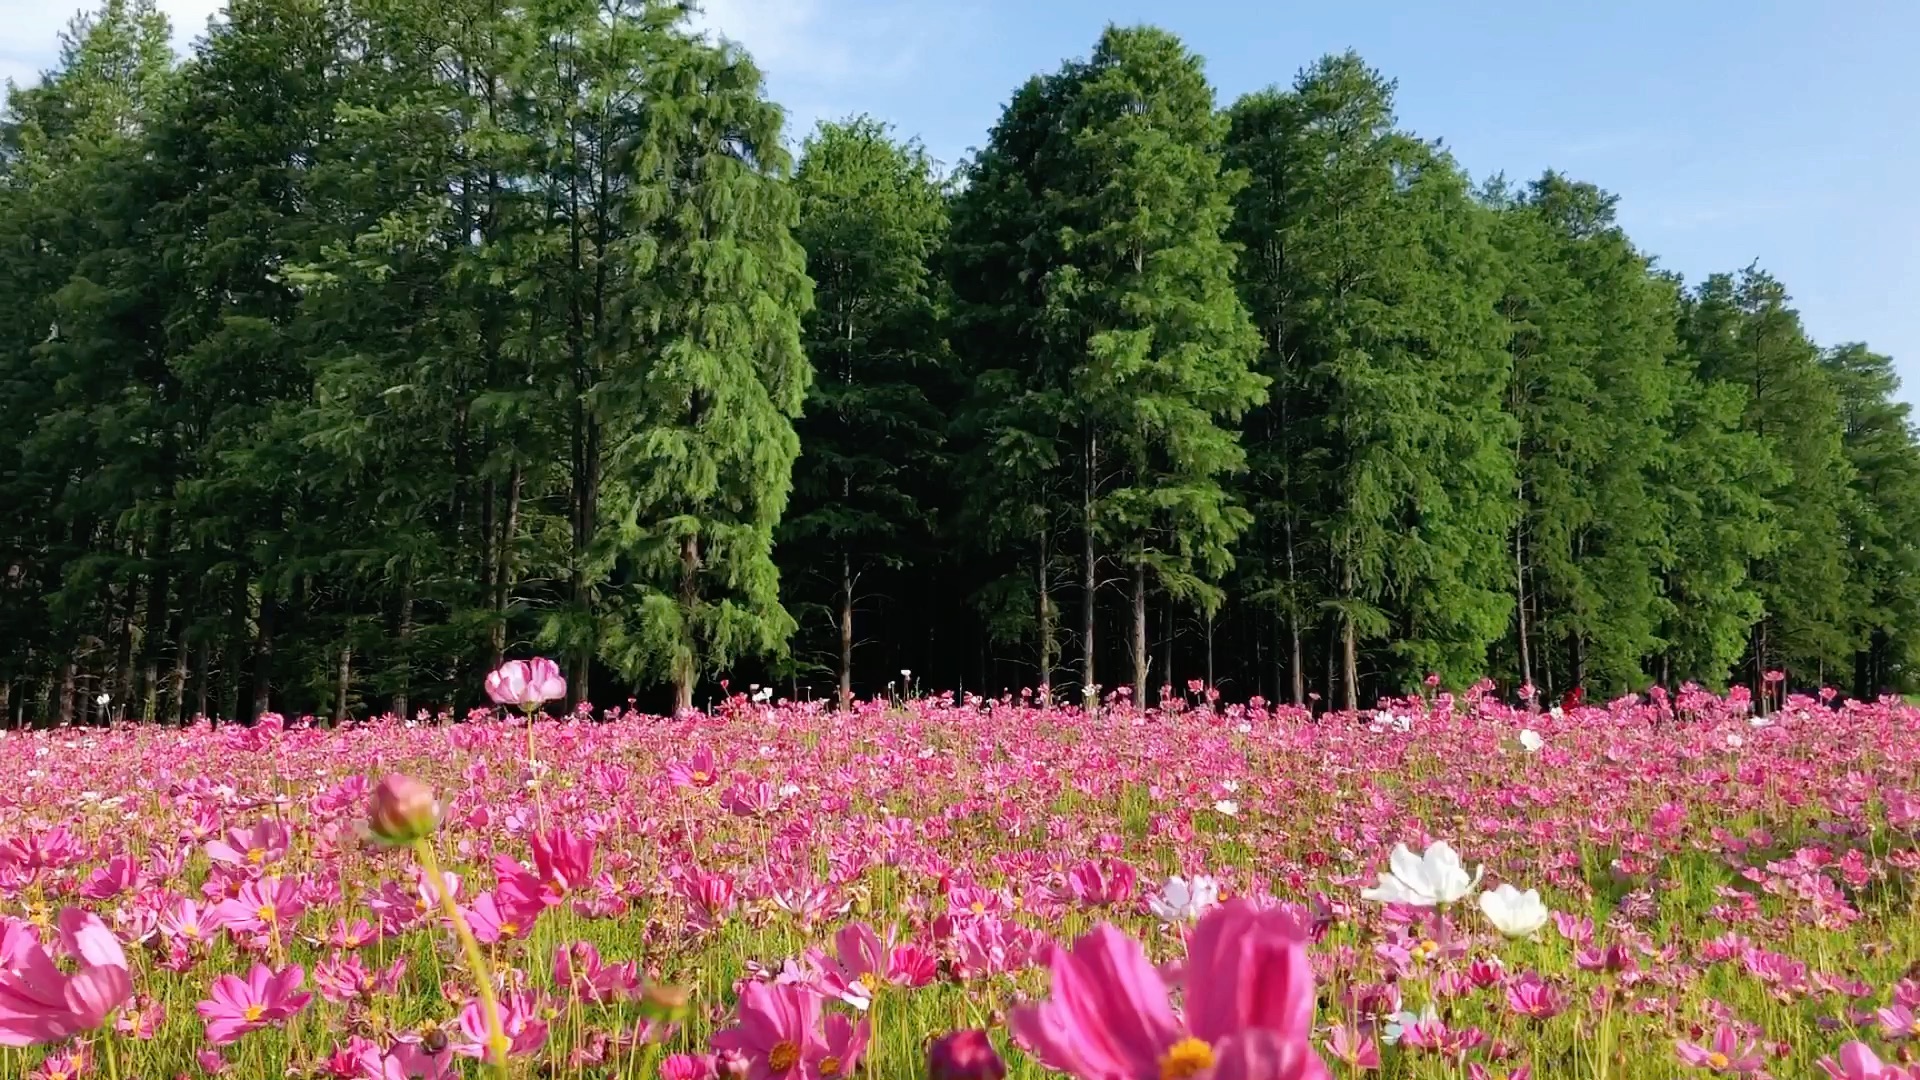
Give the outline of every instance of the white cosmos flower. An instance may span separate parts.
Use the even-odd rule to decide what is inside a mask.
[[[1533,936],[1549,921],[1550,913],[1539,897],[1537,890],[1529,889],[1522,893],[1511,884],[1503,883],[1492,890],[1482,893],[1477,900],[1481,910],[1496,929],[1508,937],[1520,938]]]
[[[1564,711],[1561,707],[1556,705],[1549,710],[1549,715],[1557,720],[1564,719]]]
[[[1148,906],[1159,918],[1170,922],[1195,919],[1218,903],[1218,888],[1214,878],[1198,874],[1190,883],[1179,875],[1171,876],[1159,894],[1148,898]]]
[[[1229,817],[1236,816],[1239,812],[1239,808],[1236,801],[1228,799],[1218,800],[1214,805],[1214,809],[1218,812]]]
[[[1382,1042],[1388,1045],[1395,1045],[1400,1041],[1406,1029],[1420,1022],[1432,1022],[1438,1020],[1438,1013],[1433,1005],[1428,1004],[1419,1015],[1405,1010],[1391,1015],[1382,1029]]]
[[[1390,856],[1390,872],[1379,876],[1379,885],[1361,892],[1364,899],[1380,902],[1426,907],[1455,902],[1469,894],[1480,879],[1485,866],[1477,867],[1470,876],[1457,853],[1444,841],[1436,841],[1417,857],[1403,844],[1397,844]]]
[[[1518,742],[1523,749],[1530,753],[1536,753],[1544,747],[1544,739],[1538,732],[1532,729],[1525,729],[1518,735]]]

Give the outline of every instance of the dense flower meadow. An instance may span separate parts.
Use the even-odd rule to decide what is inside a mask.
[[[1920,709],[1789,696],[1763,718],[1745,700],[1692,692],[1541,711],[1439,690],[1356,716],[1319,717],[1196,693],[1149,712],[1116,699],[1093,713],[1017,700],[884,699],[844,712],[741,694],[708,715],[536,714],[559,674],[534,664],[489,679],[498,711],[321,729],[304,723],[0,732],[0,1076],[45,1078],[578,1076],[767,1078],[1079,1076],[1088,1080],[1289,1080],[1294,1077],[1595,1078],[1745,1076],[1909,1080],[1920,1015]]]

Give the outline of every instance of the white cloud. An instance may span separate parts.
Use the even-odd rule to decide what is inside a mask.
[[[875,85],[909,76],[922,50],[960,10],[952,5],[934,5],[914,0],[704,0],[703,11],[692,20],[696,28],[744,47],[767,76],[772,96],[788,107],[790,138],[799,139],[820,119],[841,116],[856,109],[858,103],[873,101]]]
[[[0,27],[5,27],[5,37],[0,46],[0,81],[11,79],[22,84],[37,81],[41,72],[55,61],[59,47],[59,34],[81,10],[93,10],[97,4],[72,4],[73,0],[0,0]],[[177,52],[184,52],[193,40],[203,32],[208,18],[225,7],[224,0],[158,0],[157,6],[169,17],[173,27],[173,43]]]

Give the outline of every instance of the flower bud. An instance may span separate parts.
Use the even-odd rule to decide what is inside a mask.
[[[986,1033],[979,1030],[962,1030],[947,1034],[934,1041],[928,1048],[928,1075],[931,1080],[1002,1080],[1006,1075],[1006,1066]]]
[[[686,1016],[691,994],[683,987],[659,984],[648,984],[642,990],[639,1001],[641,1014],[651,1020],[663,1022],[678,1022]]]
[[[389,845],[405,845],[431,834],[439,827],[440,809],[431,788],[417,780],[400,774],[391,774],[380,781],[371,796],[367,821],[369,832],[376,840]]]

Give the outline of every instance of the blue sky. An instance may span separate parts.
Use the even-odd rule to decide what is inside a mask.
[[[707,0],[707,23],[750,48],[768,73],[772,94],[791,110],[796,137],[818,119],[867,111],[920,138],[935,156],[952,163],[981,142],[1013,88],[1030,75],[1087,53],[1105,22],[1154,22],[1180,34],[1203,56],[1223,102],[1271,83],[1284,83],[1317,55],[1351,47],[1398,82],[1401,122],[1423,136],[1442,138],[1476,179],[1498,172],[1523,180],[1550,166],[1618,193],[1622,221],[1640,246],[1691,280],[1756,261],[1787,283],[1815,338],[1824,344],[1863,339],[1900,362],[1908,401],[1920,398],[1920,0],[1687,0],[1568,3],[1183,0]],[[42,0],[0,0],[0,76],[24,77],[48,60],[65,11]],[[160,0],[189,38],[217,6],[216,0]]]
[[[1550,166],[1618,193],[1622,222],[1640,246],[1691,280],[1758,261],[1788,285],[1814,337],[1825,345],[1863,339],[1901,364],[1907,401],[1920,399],[1920,1],[1865,0],[1467,3],[1251,0],[955,0],[711,0],[709,17],[762,58],[775,96],[792,109],[797,128],[821,117],[868,111],[921,138],[937,157],[951,162],[981,143],[1011,91],[1030,74],[1087,53],[1105,22],[1150,22],[1170,28],[1202,55],[1223,102],[1271,83],[1284,83],[1319,54],[1353,48],[1398,83],[1401,123],[1424,136],[1442,138],[1476,179],[1498,172],[1523,180]]]

